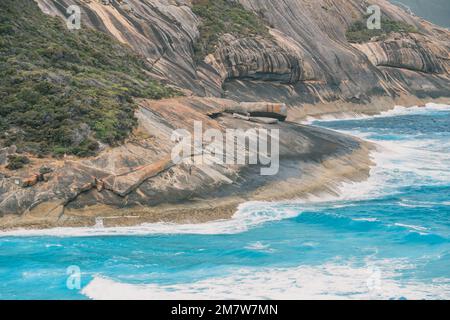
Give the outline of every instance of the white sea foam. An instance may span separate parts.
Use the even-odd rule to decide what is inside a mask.
[[[421,150],[412,149],[407,145],[391,142],[382,142],[377,151],[372,153],[372,158],[377,165],[372,168],[369,179],[363,182],[355,183],[343,183],[340,188],[340,196],[325,195],[320,197],[311,197],[307,200],[295,200],[283,202],[248,202],[240,206],[232,219],[215,221],[201,224],[181,224],[161,223],[147,224],[131,227],[104,228],[99,222],[95,227],[77,228],[59,228],[40,230],[17,230],[0,232],[0,237],[13,236],[42,236],[75,237],[125,235],[174,234],[232,234],[241,233],[264,223],[292,218],[301,214],[302,209],[314,210],[314,207],[328,206],[339,207],[353,205],[347,201],[373,199],[398,192],[399,187],[412,185],[427,179],[427,184],[436,183],[448,183],[450,176],[448,154],[432,153]],[[436,170],[428,170],[429,166],[436,168]]]
[[[370,176],[367,180],[359,183],[348,183],[343,185],[339,199],[348,200],[374,199],[383,196],[395,194],[403,187],[418,185],[446,185],[450,180],[450,153],[443,151],[431,151],[425,148],[431,145],[430,141],[415,140],[395,141],[370,141],[377,145],[377,150],[371,153],[372,161],[377,164],[371,169]],[[417,205],[427,205],[424,203]],[[404,202],[403,205],[409,205]]]
[[[276,203],[256,202],[248,202],[241,205],[235,215],[230,220],[221,220],[199,224],[184,224],[162,223],[144,224],[132,227],[120,227],[106,228],[98,226],[94,227],[76,228],[55,228],[39,230],[28,230],[22,229],[0,232],[0,237],[15,236],[40,236],[73,237],[108,236],[129,235],[140,236],[152,234],[233,234],[245,232],[250,228],[271,221],[277,221],[297,216],[300,212],[296,210],[291,210],[287,208],[280,208]]]
[[[271,249],[269,244],[265,244],[259,241],[251,243],[245,247],[245,249],[250,250],[263,252],[270,253],[274,252],[274,249]]]
[[[64,247],[60,244],[46,244],[45,247],[47,248],[62,247]]]
[[[82,294],[93,299],[402,299],[450,299],[450,279],[444,278],[426,282],[411,280],[402,280],[402,271],[416,268],[403,259],[368,261],[362,266],[349,263],[330,262],[319,266],[301,266],[290,268],[247,268],[236,270],[223,276],[189,283],[181,283],[172,285],[142,284],[138,285],[120,282],[98,275],[82,289]],[[281,203],[251,202],[242,205],[232,219],[201,224],[188,224],[182,225],[159,223],[134,227],[112,228],[103,228],[100,218],[95,228],[62,228],[46,230],[26,230],[0,233],[0,236],[89,236],[171,234],[231,234],[244,232],[261,224],[298,216],[307,205],[308,210],[315,206],[339,207],[354,205],[346,200],[371,199],[398,192],[398,188],[425,182],[448,183],[450,158],[448,154],[437,151],[430,152],[428,148],[434,141],[415,141],[377,142],[380,148],[371,155],[377,165],[372,168],[370,177],[366,182],[342,184],[341,196],[311,199],[315,204],[308,203],[304,201],[292,201]],[[259,241],[248,243],[245,249],[271,253],[271,248],[265,243]],[[427,228],[405,223],[397,223],[394,225],[416,232],[425,232]],[[378,222],[376,218],[352,218],[356,221]],[[415,109],[402,110],[401,108],[390,112],[416,112]],[[304,246],[318,246],[313,242],[304,242]],[[426,108],[436,108],[428,104]],[[404,201],[403,204],[415,205]],[[360,133],[353,133],[361,137]]]
[[[450,180],[450,155],[448,151],[448,142],[440,140],[413,139],[396,141],[369,140],[370,132],[350,131],[340,131],[372,142],[377,146],[377,150],[371,153],[372,161],[377,164],[371,170],[369,179],[359,183],[347,183],[342,185],[339,198],[334,200],[356,200],[373,199],[384,196],[398,193],[402,187],[417,185],[438,185],[447,184]],[[432,111],[450,111],[450,105],[429,103],[424,107],[413,107],[407,108],[399,106],[374,117],[388,117],[406,114],[417,114]],[[428,203],[421,203],[416,206],[430,205]],[[404,202],[400,205],[415,205]],[[361,118],[371,118],[365,116]]]
[[[405,228],[410,229],[413,231],[423,232],[428,231],[428,228],[423,227],[414,225],[411,225],[399,223],[395,223],[395,226],[401,227]]]
[[[415,267],[403,260],[398,259],[369,262],[362,266],[355,266],[350,264],[328,263],[318,266],[302,266],[291,268],[262,268],[254,269],[250,268],[237,270],[220,278],[212,278],[196,282],[171,285],[145,284],[137,285],[118,282],[101,276],[95,277],[87,286],[82,289],[82,293],[92,299],[111,299],[115,300],[132,299],[154,300],[159,299],[295,299],[440,299],[450,299],[450,279],[438,279],[439,281],[426,283],[411,281],[404,281],[398,280],[403,270]]]
[[[435,111],[449,111],[450,109],[450,105],[445,104],[429,103],[428,103],[424,106],[415,106],[411,107],[397,106],[396,105],[394,109],[383,112],[379,115],[375,115],[375,117],[385,117],[402,115],[411,114],[419,114],[424,112]]]
[[[354,218],[351,220],[356,221],[371,222],[376,222],[380,221],[376,218]]]
[[[445,203],[447,202],[439,202],[421,201],[417,201],[405,199],[401,199],[401,200],[402,201],[397,204],[404,207],[421,208],[429,208],[441,205],[449,205]]]

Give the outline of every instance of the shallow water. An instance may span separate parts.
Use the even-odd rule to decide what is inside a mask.
[[[179,226],[156,224],[130,228],[103,229],[99,228],[60,229],[42,231],[21,231],[0,234],[0,299],[59,299],[145,298],[149,299],[222,298],[298,299],[302,298],[373,299],[428,299],[450,298],[450,106],[428,104],[427,108],[395,109],[380,116],[349,120],[313,122],[313,124],[352,134],[375,142],[381,147],[372,155],[377,166],[373,168],[369,180],[362,183],[342,186],[342,197],[310,201],[296,201],[277,203],[254,202],[243,205],[232,220],[198,225]],[[66,269],[75,265],[81,269],[81,288],[68,290]]]

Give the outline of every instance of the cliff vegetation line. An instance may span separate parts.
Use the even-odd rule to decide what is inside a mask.
[[[270,37],[269,31],[263,20],[257,15],[250,11],[245,9],[239,2],[231,0],[194,0],[192,9],[194,13],[202,19],[202,23],[199,29],[200,35],[194,49],[197,61],[201,61],[206,56],[214,52],[221,36],[228,33],[233,35],[238,38],[256,36]]]
[[[32,153],[40,156],[70,154],[81,156],[95,155],[99,149],[99,142],[111,145],[119,144],[127,137],[137,122],[134,116],[136,105],[134,97],[157,99],[177,95],[175,90],[149,79],[146,72],[151,69],[146,61],[126,46],[118,42],[107,35],[84,27],[80,30],[69,30],[62,19],[49,16],[41,12],[34,0],[0,0],[0,102],[0,147],[16,145],[19,152]]]
[[[383,40],[388,36],[393,33],[397,32],[410,33],[414,33],[418,32],[415,27],[404,22],[400,21],[393,20],[386,17],[381,18],[381,29],[369,29],[367,26],[367,20],[357,21],[350,26],[346,33],[347,40],[352,43],[366,43],[372,40],[372,39]]]

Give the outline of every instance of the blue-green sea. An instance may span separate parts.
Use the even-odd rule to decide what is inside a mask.
[[[212,299],[450,299],[450,106],[430,104],[425,108],[397,108],[380,116],[316,122],[312,125],[325,127],[369,140],[378,145],[371,155],[375,164],[367,181],[353,184],[343,184],[340,189],[341,196],[279,203],[252,202],[242,205],[232,220],[196,225],[181,225],[154,224],[130,228],[105,229],[100,225],[96,228],[62,229],[0,233],[0,299]]]

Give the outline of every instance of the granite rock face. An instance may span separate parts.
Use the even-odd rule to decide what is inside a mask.
[[[414,34],[406,35],[397,34],[386,40],[359,45],[355,45],[356,48],[365,53],[373,65],[380,67],[387,67],[412,70],[429,74],[444,75],[448,74],[450,65],[449,65],[447,56],[449,51],[448,48],[439,46],[435,43],[426,41],[426,37]]]
[[[229,33],[222,36],[215,52],[207,56],[203,63],[195,63],[193,48],[199,36],[199,26],[201,21],[191,10],[191,1],[181,0],[111,1],[111,5],[104,5],[99,0],[36,0],[44,12],[62,15],[64,8],[71,4],[79,4],[82,8],[83,23],[112,35],[120,41],[128,44],[148,59],[154,66],[153,77],[169,82],[199,96],[225,97],[243,101],[263,101],[285,102],[292,106],[310,103],[340,101],[355,101],[367,104],[375,94],[394,97],[403,94],[437,96],[449,96],[450,32],[414,16],[384,0],[365,1],[355,0],[278,0],[239,0],[243,6],[261,17],[270,29],[271,37],[249,37],[237,38]],[[396,34],[383,41],[376,41],[362,45],[352,45],[346,40],[345,32],[352,23],[363,18],[369,4],[378,4],[388,18],[405,22],[417,28],[418,34]]]
[[[91,27],[109,34],[121,42],[129,45],[148,60],[154,67],[153,77],[169,81],[189,90],[196,91],[201,90],[195,70],[195,64],[193,58],[193,43],[199,34],[198,27],[200,21],[193,13],[189,6],[190,0],[160,0],[142,1],[138,0],[120,1],[115,0],[106,5],[100,0],[35,0],[44,12],[51,15],[65,16],[67,8],[72,5],[78,5],[81,9],[82,27]]]
[[[303,67],[307,76],[285,89],[277,83],[268,82],[257,85],[246,80],[234,80],[226,82],[224,86],[229,96],[234,98],[258,96],[268,100],[272,96],[276,100],[281,100],[295,106],[302,102],[314,103],[336,101],[369,102],[373,96],[380,95],[395,96],[401,94],[423,95],[426,87],[429,95],[448,95],[449,80],[448,76],[450,33],[410,15],[385,1],[371,1],[370,4],[379,4],[383,13],[392,19],[404,21],[416,27],[422,35],[399,34],[393,39],[389,39],[385,42],[378,42],[361,47],[352,45],[347,42],[345,35],[347,29],[354,21],[361,20],[368,5],[363,1],[296,1],[292,0],[272,1],[258,1],[246,0],[241,2],[248,8],[256,12],[263,12],[266,20],[278,32],[277,43],[288,43],[293,50],[302,54]],[[366,46],[374,46],[378,48],[374,60]],[[386,63],[382,62],[386,56]]]
[[[45,13],[63,16],[67,7],[76,3],[82,10],[82,24],[107,33],[130,46],[154,66],[150,76],[183,89],[188,97],[158,101],[142,101],[136,114],[140,125],[124,145],[114,148],[106,148],[98,157],[86,159],[68,158],[58,160],[32,158],[31,165],[16,172],[7,171],[3,166],[10,151],[0,149],[0,227],[90,225],[95,223],[92,215],[84,215],[84,209],[101,205],[114,208],[146,208],[191,202],[197,199],[214,199],[223,196],[240,196],[243,190],[254,191],[276,182],[284,182],[296,176],[295,184],[286,186],[286,191],[308,178],[307,166],[350,155],[361,147],[361,141],[332,132],[288,122],[268,123],[250,122],[222,111],[237,110],[242,102],[271,102],[288,105],[288,114],[304,104],[329,103],[369,104],[377,96],[392,98],[403,95],[426,97],[450,96],[450,32],[413,16],[384,0],[374,0],[369,3],[379,4],[386,15],[393,19],[406,22],[416,27],[420,33],[410,34],[393,34],[386,39],[362,44],[351,44],[346,40],[345,32],[352,23],[362,19],[369,2],[356,0],[239,0],[242,5],[261,17],[270,29],[270,37],[237,37],[228,33],[221,37],[215,51],[199,62],[195,59],[194,46],[199,37],[200,19],[194,14],[190,0],[113,0],[107,5],[98,0],[35,0]],[[280,128],[280,174],[273,178],[262,177],[256,172],[260,168],[243,165],[214,165],[194,166],[172,163],[171,152],[175,144],[172,138],[173,131],[180,128],[192,131],[193,121],[201,121],[204,126],[221,131],[228,129]],[[355,162],[343,161],[341,178],[354,169]],[[31,185],[27,182],[37,176],[43,166],[51,170]],[[9,218],[21,215],[22,219]]]

